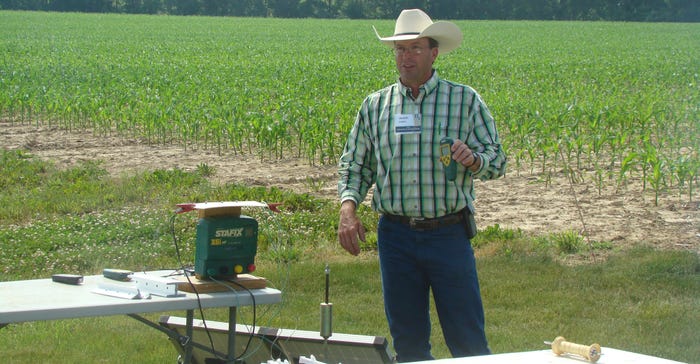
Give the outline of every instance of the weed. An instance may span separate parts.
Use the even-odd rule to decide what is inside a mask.
[[[212,167],[205,163],[201,163],[197,165],[197,174],[203,177],[209,177],[213,176],[216,172],[216,168]]]
[[[554,234],[552,237],[555,246],[557,247],[558,251],[564,254],[573,254],[579,252],[584,245],[584,238],[577,232],[572,230],[568,230],[560,233]]]

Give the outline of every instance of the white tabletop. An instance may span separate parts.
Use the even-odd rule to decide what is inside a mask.
[[[154,295],[147,299],[130,299],[108,296],[92,292],[102,284],[135,287],[133,282],[121,282],[105,278],[101,275],[85,276],[81,285],[73,285],[55,282],[50,279],[46,279],[0,282],[0,324],[20,322],[129,314],[195,309],[199,307],[197,296],[193,293],[179,291],[177,297],[162,297]],[[253,299],[247,291],[229,291],[210,293],[199,293],[199,299],[202,308],[247,306],[253,304]],[[251,289],[256,304],[269,304],[281,302],[281,292],[275,288]],[[155,276],[165,276],[169,271],[146,272]]]
[[[588,363],[588,361],[580,357],[572,355],[565,355],[557,356],[550,350],[540,350],[536,351],[509,353],[482,356],[415,362],[411,364],[501,364],[506,363],[529,364],[563,364]],[[681,364],[678,362],[664,359],[606,347],[602,347],[601,351],[602,355],[596,364],[604,364],[608,363],[623,364]]]

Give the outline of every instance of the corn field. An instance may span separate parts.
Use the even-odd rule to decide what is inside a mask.
[[[223,154],[253,154],[272,161],[292,154],[314,164],[336,163],[362,98],[397,79],[391,51],[377,41],[371,28],[374,24],[382,35],[393,32],[393,21],[191,17],[20,12],[0,11],[0,118],[6,122],[51,126],[71,130],[89,130],[98,135],[120,135],[157,144],[172,143],[188,148],[214,149]],[[495,116],[512,173],[529,173],[550,176],[563,171],[574,181],[592,177],[599,188],[623,186],[632,181],[657,194],[671,190],[684,200],[693,201],[700,181],[700,24],[502,21],[456,21],[465,35],[460,49],[437,59],[436,67],[443,78],[471,85],[480,92]]]

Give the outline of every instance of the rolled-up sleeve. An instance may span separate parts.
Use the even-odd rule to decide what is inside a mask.
[[[481,165],[478,171],[474,172],[473,177],[482,180],[497,179],[505,174],[507,158],[501,144],[494,119],[491,114],[486,105],[478,94],[475,94],[467,114],[473,123],[473,128],[469,134],[467,140],[467,144],[481,160]]]
[[[347,141],[339,161],[338,171],[339,173],[338,192],[341,202],[348,200],[353,200],[357,205],[363,201],[367,194],[370,188],[375,183],[377,162],[374,154],[372,141],[367,129],[366,118],[363,110],[366,110],[366,101],[358,113],[356,120],[348,136]]]

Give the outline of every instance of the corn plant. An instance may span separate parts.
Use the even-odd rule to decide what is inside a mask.
[[[0,119],[26,124],[55,126],[68,130],[90,130],[97,135],[121,135],[155,144],[172,143],[187,148],[211,149],[220,154],[249,154],[266,161],[292,156],[304,158],[311,164],[335,164],[361,101],[368,94],[398,79],[390,50],[375,40],[371,25],[388,34],[394,28],[391,20],[340,20],[180,17],[16,12],[0,12]],[[436,66],[441,77],[473,86],[484,97],[497,122],[512,170],[538,175],[545,183],[564,168],[577,182],[591,176],[600,194],[604,187],[640,183],[646,191],[648,183],[656,195],[670,188],[691,200],[698,184],[700,125],[700,48],[696,47],[700,32],[699,24],[610,23],[606,22],[456,21],[468,37],[454,53],[439,57]]]

